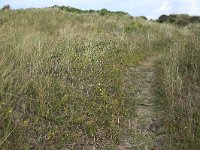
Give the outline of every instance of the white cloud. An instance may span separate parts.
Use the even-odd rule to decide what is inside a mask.
[[[197,1],[199,0],[192,0],[190,1],[191,3],[189,10],[189,14],[196,15],[194,14],[199,14],[200,12],[200,2]]]
[[[169,0],[165,0],[158,9],[155,10],[155,12],[161,13],[165,13],[170,11],[173,7],[171,5],[171,1]]]
[[[200,0],[179,0],[175,1],[172,1],[173,5],[172,13],[184,13],[192,15],[200,15]]]

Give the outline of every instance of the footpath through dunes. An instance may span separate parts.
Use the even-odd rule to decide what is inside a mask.
[[[125,76],[126,89],[129,96],[127,99],[128,100],[127,104],[130,110],[129,111],[129,118],[127,121],[127,130],[126,130],[124,135],[122,144],[117,148],[120,150],[125,150],[129,149],[133,150],[159,150],[160,146],[159,142],[160,140],[158,136],[157,138],[156,132],[158,128],[158,117],[155,112],[154,109],[154,105],[153,101],[155,97],[153,85],[155,80],[155,77],[154,70],[155,72],[154,63],[159,57],[155,55],[149,58],[148,58],[144,61],[140,62],[137,66],[129,68]]]

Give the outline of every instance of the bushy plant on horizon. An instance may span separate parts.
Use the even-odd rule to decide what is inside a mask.
[[[49,7],[52,8],[56,8],[67,11],[67,12],[82,13],[98,13],[102,16],[106,15],[107,14],[112,14],[125,15],[129,15],[128,13],[121,11],[111,11],[104,8],[100,10],[92,10],[94,9],[87,10],[83,10],[72,7],[66,6],[62,5],[64,6],[53,5],[55,6]]]
[[[200,23],[200,16],[190,16],[187,14],[173,14],[169,15],[161,15],[156,21],[160,23],[168,23],[173,24],[179,26],[186,26],[190,24],[196,23]]]
[[[4,5],[2,9],[2,11],[4,11],[11,10],[11,6],[8,4],[6,5]]]

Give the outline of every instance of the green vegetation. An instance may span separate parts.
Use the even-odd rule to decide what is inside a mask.
[[[125,32],[128,33],[133,33],[134,31],[137,32],[142,32],[147,33],[148,31],[148,26],[143,25],[142,23],[137,22],[133,22],[131,23],[127,26],[125,28]]]
[[[162,23],[168,23],[173,24],[179,26],[186,26],[190,24],[199,23],[200,23],[200,16],[190,16],[186,14],[172,14],[168,16],[166,15],[161,15],[157,20],[157,22]]]
[[[176,41],[169,49],[168,53],[165,58],[159,63],[158,68],[158,76],[157,93],[160,98],[157,101],[158,107],[161,111],[163,115],[163,126],[166,133],[169,133],[165,140],[167,141],[168,149],[181,149],[188,150],[186,149],[194,150],[199,149],[200,143],[200,132],[199,128],[200,122],[200,112],[199,114],[200,104],[199,105],[200,96],[200,42],[199,44],[200,32],[199,33],[200,25],[188,27],[181,31],[182,36],[177,36]]]
[[[55,5],[49,8],[54,8],[66,11],[66,12],[81,13],[99,13],[101,15],[109,15],[113,14],[124,15],[128,15],[128,13],[121,11],[111,11],[104,8],[100,10],[92,10],[94,9],[87,10],[83,10],[72,7],[66,6],[61,6]]]
[[[199,125],[200,122],[198,109],[200,108],[199,101],[200,66],[199,49],[200,27],[196,25],[182,29],[169,25],[146,21],[145,19],[131,17],[127,14],[113,13],[105,9],[95,12],[92,10],[86,13],[81,13],[78,9],[66,7],[62,8],[58,7],[59,9],[48,8],[42,9],[35,9],[4,11],[0,11],[0,148],[5,150],[14,149],[91,149],[95,147],[97,149],[116,149],[116,146],[121,143],[121,137],[128,124],[126,118],[135,111],[133,109],[134,102],[128,100],[130,95],[125,86],[125,75],[128,68],[136,66],[139,62],[148,57],[160,53],[165,54],[162,60],[158,66],[157,84],[156,84],[159,102],[156,101],[158,107],[162,109],[163,113],[162,121],[163,127],[168,130],[165,145],[169,145],[171,149],[195,149],[199,147],[200,134]]]
[[[148,18],[144,16],[139,16],[139,18],[146,20],[148,20]]]
[[[124,75],[126,68],[136,65],[141,60],[156,50],[155,45],[163,43],[168,39],[162,30],[155,32],[158,25],[148,24],[144,20],[132,19],[127,15],[119,17],[118,15],[102,16],[98,14],[70,13],[61,10],[47,9],[31,9],[27,10],[18,10],[10,12],[1,12],[0,25],[0,49],[1,53],[0,68],[0,79],[1,107],[0,112],[1,116],[0,128],[2,129],[0,143],[5,149],[12,149],[14,146],[20,149],[32,147],[42,149],[54,148],[59,149],[63,148],[76,149],[83,147],[87,148],[92,146],[99,147],[111,146],[119,142],[123,121],[126,115],[127,109],[126,93],[124,90]],[[133,22],[147,26],[149,31],[145,34],[141,31],[139,26],[135,26],[133,30],[138,30],[137,35],[124,32],[125,28]]]

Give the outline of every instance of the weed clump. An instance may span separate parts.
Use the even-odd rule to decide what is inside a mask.
[[[149,27],[147,27],[142,24],[138,22],[132,22],[132,23],[125,27],[124,31],[127,33],[138,32],[146,32],[148,28]]]

